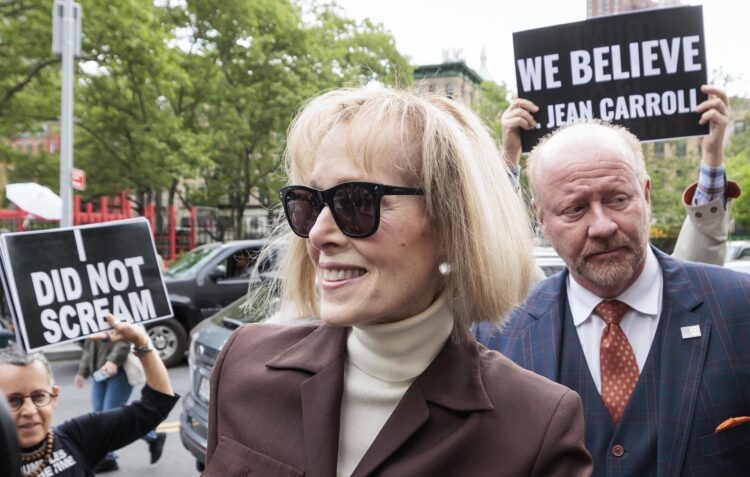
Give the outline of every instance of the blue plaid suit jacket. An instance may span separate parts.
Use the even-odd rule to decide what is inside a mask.
[[[719,267],[676,260],[654,248],[664,276],[664,291],[660,324],[662,328],[661,362],[657,364],[658,379],[657,394],[649,396],[649,407],[657,409],[655,417],[658,427],[656,476],[750,476],[750,422],[717,434],[714,429],[728,417],[750,416],[750,275],[737,273]],[[559,383],[560,372],[559,367],[562,323],[567,304],[563,300],[568,272],[564,271],[540,283],[532,290],[525,303],[513,312],[507,328],[502,335],[492,326],[479,326],[476,332],[478,339],[489,348],[498,350],[520,365]],[[701,337],[682,339],[680,327],[698,325],[701,331]]]

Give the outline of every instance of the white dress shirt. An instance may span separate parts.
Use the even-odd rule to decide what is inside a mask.
[[[659,322],[662,305],[663,276],[661,268],[651,248],[647,246],[647,252],[644,267],[640,275],[632,285],[616,298],[630,306],[620,323],[621,328],[631,344],[639,370],[642,371],[650,350]],[[583,287],[569,274],[567,282],[567,296],[575,327],[592,377],[597,389],[601,392],[600,355],[600,342],[606,323],[593,311],[602,299]]]

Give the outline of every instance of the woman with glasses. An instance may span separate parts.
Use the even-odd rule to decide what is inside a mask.
[[[285,159],[288,184],[279,195],[288,224],[282,224],[278,240],[289,242],[282,266],[281,310],[316,321],[294,325],[264,324],[241,326],[224,345],[212,373],[206,477],[233,475],[295,476],[448,476],[589,475],[591,462],[583,443],[583,421],[580,398],[572,391],[519,368],[505,358],[478,345],[469,332],[472,323],[488,320],[496,323],[525,297],[533,271],[530,230],[525,211],[491,136],[474,113],[454,101],[438,96],[419,97],[405,91],[371,87],[332,91],[310,101],[297,116],[289,130]]]
[[[122,447],[138,439],[165,419],[178,399],[172,389],[167,371],[158,355],[149,345],[148,336],[142,328],[118,321],[110,314],[107,319],[113,329],[110,333],[110,340],[131,343],[144,368],[146,380],[141,399],[123,407],[105,412],[87,414],[67,421],[53,428],[52,424],[53,412],[58,403],[59,388],[54,385],[50,367],[42,354],[25,355],[15,350],[3,350],[0,354],[0,391],[4,393],[8,409],[14,422],[21,453],[21,475],[27,477],[50,475],[62,477],[94,476],[93,468],[108,452]]]

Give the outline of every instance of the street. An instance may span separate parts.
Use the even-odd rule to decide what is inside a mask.
[[[150,465],[147,442],[140,440],[118,451],[119,470],[103,474],[115,477],[145,477],[152,476],[167,477],[172,476],[186,477],[199,475],[195,466],[195,459],[181,444],[179,436],[179,416],[183,405],[178,401],[167,420],[156,430],[168,433],[163,455],[157,464]],[[77,360],[51,362],[56,385],[61,388],[57,407],[54,414],[55,424],[61,423],[65,420],[91,411],[90,397],[91,389],[89,379],[83,389],[79,390],[72,384],[77,368]],[[173,387],[181,396],[187,393],[189,387],[188,366],[185,362],[179,366],[168,369]],[[136,386],[131,396],[131,400],[140,396],[140,386]]]

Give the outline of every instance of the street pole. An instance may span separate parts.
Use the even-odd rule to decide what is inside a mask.
[[[74,33],[73,0],[64,0],[64,6],[62,18],[62,55],[61,117],[60,121],[61,135],[60,168],[60,194],[62,201],[62,211],[60,223],[61,227],[72,226],[72,197],[71,176],[73,164],[73,102],[74,80],[73,66],[74,58]]]

